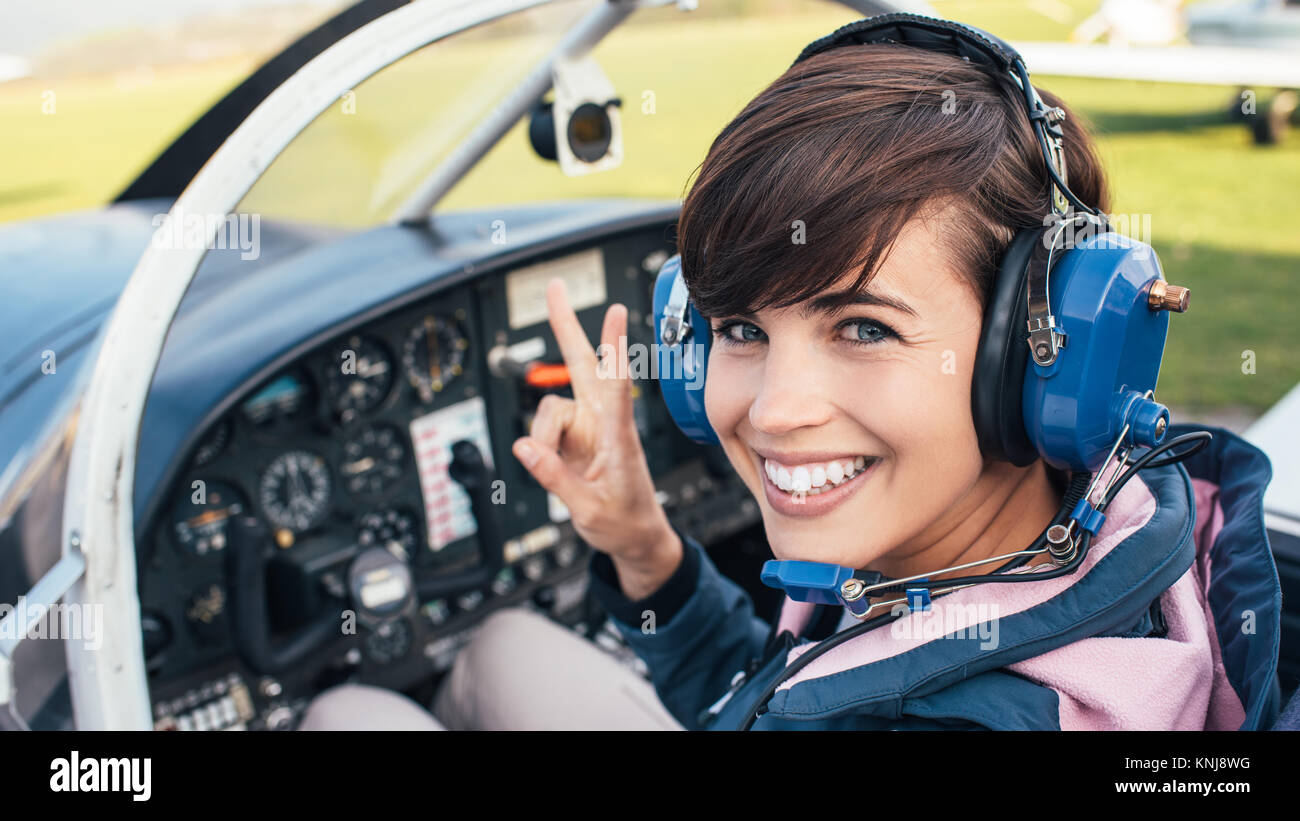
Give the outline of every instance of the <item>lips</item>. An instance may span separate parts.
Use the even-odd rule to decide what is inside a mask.
[[[772,508],[781,514],[796,517],[810,517],[823,515],[837,507],[855,493],[875,471],[881,459],[867,454],[834,456],[828,459],[820,453],[781,455],[755,451],[767,499]],[[809,459],[809,455],[821,458]]]
[[[788,493],[803,493],[814,495],[830,490],[846,481],[875,461],[875,456],[857,455],[799,464],[789,464],[770,457],[764,459],[764,468],[769,479],[780,489]]]

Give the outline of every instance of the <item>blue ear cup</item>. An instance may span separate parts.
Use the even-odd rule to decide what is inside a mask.
[[[983,454],[1024,467],[1038,457],[1062,470],[1095,471],[1100,467],[1121,430],[1128,424],[1125,445],[1159,445],[1169,424],[1169,411],[1145,395],[1156,387],[1168,326],[1168,313],[1149,304],[1151,288],[1163,279],[1155,251],[1147,244],[1125,237],[1080,217],[1072,229],[1059,233],[1057,224],[1020,230],[1003,255],[985,310],[972,383],[972,415]],[[1038,365],[1029,353],[1029,282],[1034,268],[1045,271],[1051,313],[1063,344],[1051,365]]]
[[[653,293],[654,328],[659,370],[659,384],[664,401],[674,422],[687,437],[701,444],[718,445],[719,440],[705,413],[704,394],[705,375],[712,334],[708,323],[691,302],[682,274],[680,255],[674,255],[663,263],[657,275]]]
[[[1023,418],[1029,439],[1046,462],[1061,469],[1095,471],[1101,467],[1122,430],[1126,427],[1124,446],[1152,447],[1163,442],[1170,421],[1168,409],[1146,396],[1156,388],[1170,319],[1158,296],[1164,280],[1156,254],[1149,245],[1113,232],[1093,233],[1066,250],[1050,272],[1052,313],[1066,341],[1055,362],[1045,366],[1029,359],[1023,391]]]

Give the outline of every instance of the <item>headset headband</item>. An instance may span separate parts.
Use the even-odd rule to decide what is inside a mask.
[[[950,55],[976,64],[996,73],[1007,73],[1023,93],[1026,111],[1039,144],[1052,182],[1052,211],[1064,217],[1072,206],[1079,211],[1099,216],[1097,211],[1083,203],[1068,187],[1061,123],[1065,115],[1063,109],[1047,107],[1031,84],[1023,59],[1008,43],[989,33],[961,23],[906,13],[892,13],[863,19],[846,25],[808,45],[794,61],[793,66],[812,56],[841,46],[891,43],[920,48]]]
[[[806,46],[794,62],[796,64],[813,55],[844,45],[862,45],[878,43],[895,43],[949,54],[999,71],[1012,72],[1015,64],[1024,62],[1017,51],[1004,41],[991,34],[964,24],[906,13],[892,13],[867,18],[848,24]]]

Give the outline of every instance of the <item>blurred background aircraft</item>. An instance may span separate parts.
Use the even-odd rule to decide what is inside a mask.
[[[1189,4],[1181,0],[1105,0],[1098,10],[1078,23],[1070,33],[1069,42],[1019,42],[1015,44],[1036,73],[1073,77],[1146,80],[1154,82],[1233,86],[1239,88],[1227,107],[1230,116],[1248,123],[1256,143],[1273,144],[1285,134],[1298,101],[1296,89],[1300,88],[1300,0],[1258,0]],[[1062,21],[1073,20],[1073,8],[1056,0],[1032,0],[1027,8]],[[1271,92],[1267,100],[1258,98],[1258,91]]]

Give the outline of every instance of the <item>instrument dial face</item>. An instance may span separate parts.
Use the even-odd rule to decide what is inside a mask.
[[[415,556],[419,546],[419,526],[414,516],[405,510],[397,509],[386,509],[365,514],[358,523],[357,541],[362,548],[379,547],[386,549],[402,560],[409,561]]]
[[[462,373],[468,341],[462,334],[453,320],[434,315],[428,315],[409,332],[403,350],[403,365],[408,379],[424,403],[431,403],[435,395]]]
[[[404,472],[407,451],[403,434],[394,426],[381,424],[369,425],[347,438],[343,445],[343,460],[339,466],[339,472],[348,491],[356,495],[369,496],[378,496],[391,489]]]
[[[307,382],[295,373],[288,373],[277,377],[244,402],[241,408],[245,419],[256,428],[269,431],[283,424],[298,420],[307,413],[312,405],[313,393]]]
[[[327,369],[327,381],[331,404],[335,412],[343,422],[350,422],[360,414],[374,410],[387,398],[394,383],[394,364],[386,348],[373,337],[354,335],[335,348]]]
[[[268,520],[277,527],[285,528],[299,533],[308,530],[321,522],[328,512],[331,493],[330,473],[326,462],[322,457],[307,451],[288,451],[276,458],[262,475],[259,485],[259,501]]]
[[[173,510],[172,529],[176,545],[186,554],[197,557],[219,554],[225,549],[227,542],[227,525],[232,518],[243,513],[245,509],[244,497],[231,486],[220,482],[211,482],[196,480],[190,487],[188,492],[179,499]]]

